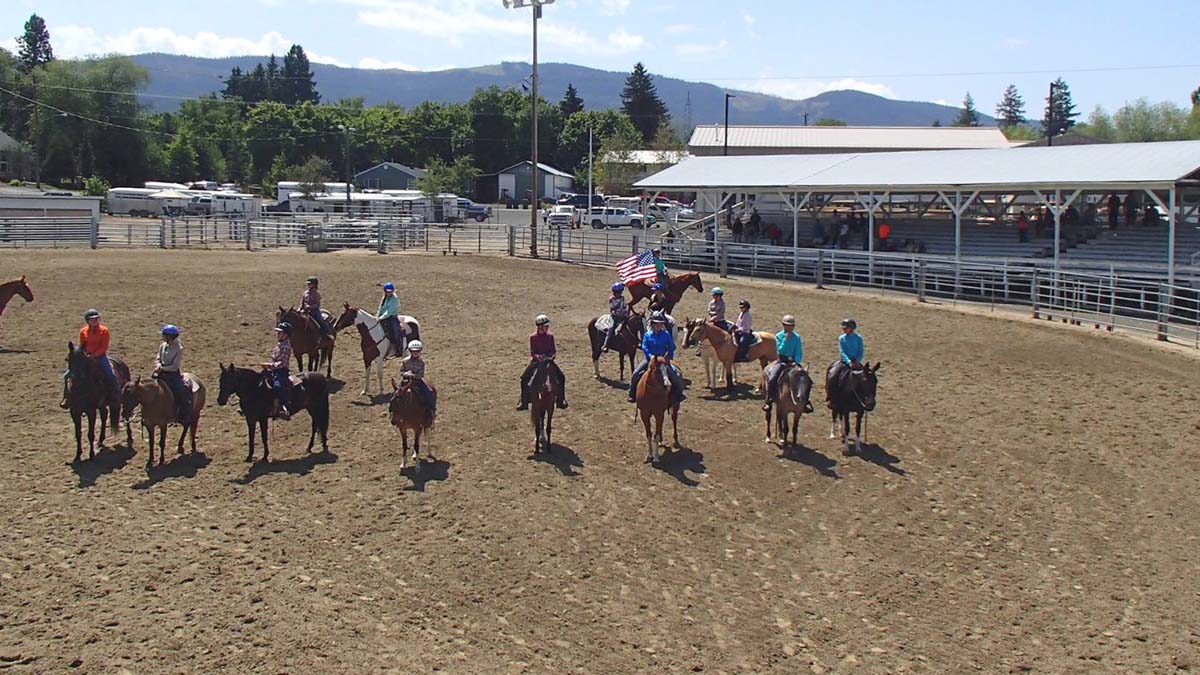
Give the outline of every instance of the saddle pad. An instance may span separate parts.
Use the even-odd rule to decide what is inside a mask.
[[[195,393],[199,391],[199,384],[191,373],[183,373],[182,377],[186,386],[188,387],[191,392]]]
[[[293,375],[289,375],[289,381],[292,387],[296,387],[300,385],[302,381],[300,377]]]
[[[597,329],[604,331],[610,329],[612,325],[612,318],[610,314],[605,314],[597,317],[595,325]]]
[[[319,312],[320,316],[332,325],[334,318],[332,314],[328,311],[324,309],[320,309]]]

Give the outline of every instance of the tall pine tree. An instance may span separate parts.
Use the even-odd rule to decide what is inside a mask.
[[[642,63],[638,62],[626,80],[621,96],[622,110],[631,120],[645,142],[651,142],[662,124],[671,120],[666,106],[659,97],[650,76]]]
[[[50,36],[44,20],[36,14],[32,14],[25,24],[23,34],[17,38],[18,54],[18,66],[25,72],[54,60],[53,52],[50,40]]]
[[[1047,97],[1047,103],[1042,123],[1044,133],[1049,136],[1056,136],[1065,133],[1076,124],[1075,118],[1079,116],[1072,101],[1069,87],[1060,76],[1053,84],[1053,94]]]
[[[979,116],[972,97],[968,91],[963,100],[963,107],[951,126],[966,127],[976,127],[980,126]]]
[[[1009,84],[1004,91],[1002,99],[996,108],[996,116],[1001,128],[1017,126],[1024,123],[1024,102],[1015,85]]]
[[[282,77],[284,81],[282,89],[286,93],[276,99],[282,103],[299,103],[306,102],[319,103],[320,96],[316,89],[316,85],[309,61],[301,45],[292,45],[283,60]]]
[[[571,116],[584,110],[584,103],[578,95],[577,91],[570,82],[559,105],[564,121]]]

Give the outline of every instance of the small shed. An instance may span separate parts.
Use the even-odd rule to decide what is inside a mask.
[[[518,203],[527,201],[531,186],[532,161],[526,160],[495,173],[481,176],[477,179],[477,196],[482,203]],[[570,174],[539,162],[539,183],[538,198],[556,200],[561,194],[573,191],[574,177]]]
[[[27,156],[24,146],[10,136],[0,130],[0,181],[7,182],[16,178],[23,178],[22,173],[27,161]]]
[[[422,169],[413,168],[405,165],[393,162],[383,162],[371,168],[355,174],[354,183],[362,190],[407,190],[415,188],[415,181],[426,172]]]

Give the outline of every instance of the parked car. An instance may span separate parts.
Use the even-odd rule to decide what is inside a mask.
[[[556,204],[546,217],[545,221],[550,227],[570,228],[574,227],[576,220],[576,208],[568,204]]]
[[[596,229],[602,229],[606,227],[614,228],[625,226],[636,228],[642,227],[643,223],[642,215],[625,208],[609,207],[593,207],[587,215],[591,226]]]
[[[473,219],[479,222],[483,222],[492,216],[492,209],[490,206],[478,204],[468,199],[460,198],[458,202],[459,209],[463,219]]]
[[[581,209],[586,209],[588,205],[588,194],[583,194],[563,193],[558,199],[557,204],[564,205],[569,205]],[[603,207],[605,204],[605,196],[593,193],[590,204],[594,207]]]

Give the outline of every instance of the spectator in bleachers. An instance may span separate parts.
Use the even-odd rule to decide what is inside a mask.
[[[817,247],[823,246],[826,242],[826,235],[824,226],[819,219],[814,221],[811,233],[812,244]]]
[[[849,220],[843,220],[840,224],[837,233],[837,248],[847,249],[849,244],[849,239],[850,225]]]
[[[1046,207],[1042,206],[1038,210],[1037,216],[1035,220],[1035,236],[1040,237],[1045,231],[1053,229],[1053,219],[1050,214],[1050,210]]]
[[[1082,225],[1089,228],[1095,226],[1098,213],[1097,204],[1089,202],[1083,211],[1082,220]]]
[[[1064,211],[1061,217],[1062,223],[1069,226],[1077,225],[1080,221],[1080,214],[1077,208],[1072,204]]]
[[[731,233],[735,242],[741,242],[743,239],[743,224],[740,215],[737,215],[730,226]]]
[[[1134,194],[1131,193],[1126,195],[1123,205],[1125,216],[1126,225],[1132,226],[1136,223],[1138,212],[1138,204]]]
[[[1107,202],[1107,211],[1109,230],[1116,230],[1117,228],[1121,205],[1120,198],[1114,193],[1109,195]]]
[[[878,229],[879,245],[879,249],[883,251],[894,251],[895,249],[889,240],[891,229],[891,225],[882,222]]]
[[[1147,203],[1144,210],[1142,218],[1142,225],[1154,225],[1160,223],[1160,217],[1157,209],[1153,204]]]
[[[1015,223],[1018,235],[1018,239],[1020,243],[1028,242],[1028,232],[1029,224],[1026,212],[1023,209],[1018,216]]]
[[[767,236],[772,246],[779,246],[782,240],[783,234],[782,230],[774,223],[768,223],[765,229]]]

